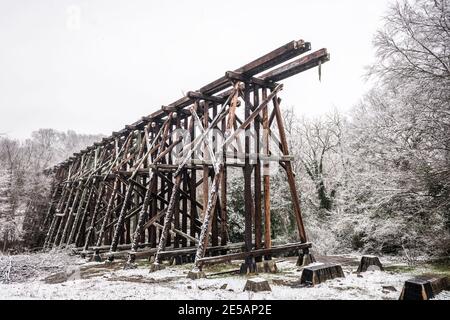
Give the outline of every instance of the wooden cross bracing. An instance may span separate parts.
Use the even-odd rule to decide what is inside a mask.
[[[233,71],[226,72],[224,76],[195,91],[188,92],[185,97],[132,124],[78,153],[49,170],[53,175],[52,198],[42,227],[46,232],[44,248],[72,245],[79,251],[109,251],[108,257],[122,256],[125,249],[129,263],[146,250],[154,256],[154,265],[160,264],[167,257],[176,257],[178,263],[193,260],[195,270],[201,269],[204,262],[227,259],[230,250],[241,250],[240,256],[249,267],[263,257],[270,259],[271,254],[286,250],[309,248],[301,213],[300,203],[281,111],[279,94],[283,88],[279,81],[322,64],[330,59],[326,48],[296,59],[311,49],[310,43],[300,40],[291,42]],[[286,171],[300,243],[285,247],[272,246],[270,203],[270,170],[276,162]],[[244,205],[245,219],[243,244],[230,244],[228,231],[227,170],[233,167],[243,171],[244,183]],[[207,252],[214,256],[206,259]]]

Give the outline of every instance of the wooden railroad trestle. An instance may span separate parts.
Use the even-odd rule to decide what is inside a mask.
[[[283,87],[279,81],[322,64],[330,59],[327,50],[323,49],[297,58],[311,49],[310,43],[300,40],[291,42],[202,87],[197,91],[188,92],[185,97],[132,124],[78,153],[49,170],[53,176],[52,195],[44,225],[46,232],[44,248],[72,245],[82,251],[108,249],[110,258],[122,250],[128,250],[128,261],[132,263],[142,247],[149,247],[156,265],[170,252],[182,252],[191,254],[196,269],[200,269],[204,261],[215,260],[205,258],[206,251],[221,255],[216,261],[226,261],[227,249],[240,248],[241,254],[229,256],[245,259],[244,265],[251,271],[262,258],[258,253],[270,260],[270,254],[294,248],[307,250],[310,246],[306,236],[281,111],[279,94]],[[279,163],[287,175],[300,243],[292,246],[272,247],[270,219],[270,163]],[[245,210],[244,243],[236,247],[229,243],[227,217],[227,170],[231,167],[238,167],[243,171]]]

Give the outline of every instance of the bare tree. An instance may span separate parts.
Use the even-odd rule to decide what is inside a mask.
[[[302,120],[296,119],[293,113],[290,117],[291,128],[287,131],[290,135],[291,152],[294,152],[302,168],[306,171],[307,175],[314,184],[321,209],[331,210],[336,190],[336,185],[334,179],[327,179],[338,166],[342,165],[342,158],[340,157],[342,150],[342,120],[340,114],[336,112],[321,118],[317,118],[312,120],[304,118]]]
[[[405,83],[412,81],[417,81],[434,86],[436,82],[447,82],[450,75],[450,5],[448,0],[417,0],[413,1],[400,1],[393,5],[384,18],[385,24],[384,28],[378,31],[374,40],[378,61],[372,68],[371,72],[388,79],[401,80]]]

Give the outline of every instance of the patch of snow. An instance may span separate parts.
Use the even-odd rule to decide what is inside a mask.
[[[187,266],[173,266],[150,273],[149,267],[141,266],[136,269],[123,269],[118,265],[112,268],[97,262],[88,263],[63,251],[55,251],[51,253],[41,253],[24,257],[12,256],[15,264],[22,261],[30,264],[29,268],[34,268],[38,271],[31,276],[15,271],[15,281],[0,284],[0,299],[156,299],[165,299],[169,300],[188,299],[196,300],[207,299],[233,300],[240,299],[257,299],[268,300],[277,299],[296,300],[339,299],[346,300],[369,299],[373,300],[388,299],[398,299],[405,280],[411,278],[411,274],[374,271],[357,274],[354,266],[343,265],[345,277],[331,280],[313,287],[302,287],[297,285],[302,273],[293,261],[287,260],[277,263],[280,272],[275,274],[258,274],[258,278],[268,280],[272,288],[272,292],[251,292],[243,290],[247,279],[254,279],[254,276],[228,276],[205,278],[194,280],[187,279]],[[75,274],[60,281],[42,281],[46,276],[60,272],[69,272],[75,270]],[[449,299],[448,291],[436,296],[436,299]],[[52,266],[48,271],[45,266]]]
[[[22,282],[35,279],[40,279],[54,273],[64,271],[75,265],[81,265],[85,263],[85,261],[77,256],[69,255],[67,250],[57,250],[55,249],[48,252],[44,252],[31,254],[11,255],[0,255],[0,283],[9,283]]]
[[[220,299],[224,300],[247,299],[260,299],[267,300],[276,299],[299,300],[332,299],[398,299],[403,283],[410,276],[406,275],[391,275],[380,271],[366,272],[362,279],[355,274],[349,274],[345,278],[331,280],[311,288],[306,287],[296,288],[272,284],[272,292],[243,292],[247,277],[236,276],[223,278],[191,280],[186,278],[183,271],[166,269],[150,274],[146,268],[131,270],[120,270],[107,277],[97,277],[89,279],[73,280],[55,284],[46,284],[37,280],[27,283],[0,284],[0,298],[5,299],[195,299]],[[108,281],[118,275],[131,277],[138,276],[145,278],[161,279],[170,277],[179,276],[172,280],[159,283],[146,283],[123,281]],[[397,291],[383,290],[383,286],[393,286]],[[264,280],[266,275],[260,275]],[[221,289],[226,284],[226,289]]]
[[[450,291],[442,291],[442,292],[435,296],[432,300],[450,300]]]

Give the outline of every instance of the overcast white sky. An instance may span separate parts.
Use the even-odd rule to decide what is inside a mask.
[[[328,48],[332,60],[322,67],[322,82],[318,81],[317,68],[284,81],[285,87],[282,93],[283,103],[295,107],[299,114],[316,115],[336,108],[345,111],[355,104],[369,86],[363,82],[364,67],[373,60],[372,36],[381,23],[380,17],[392,0],[333,0],[251,1],[237,0],[217,1],[197,0],[121,1],[101,0],[83,1],[43,0],[39,1],[0,0],[0,131],[11,137],[25,138],[38,128],[72,129],[84,133],[100,133],[109,134],[181,97],[183,92],[194,90],[232,70],[292,40],[303,39],[312,43],[312,49]]]

